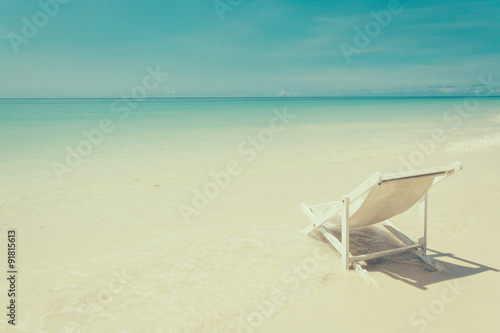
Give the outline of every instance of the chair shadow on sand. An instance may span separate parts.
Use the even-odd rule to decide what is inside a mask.
[[[437,271],[431,266],[425,263],[416,255],[411,252],[402,253],[370,260],[362,267],[369,272],[379,272],[420,289],[427,290],[426,286],[432,284],[478,274],[487,271],[499,272],[498,269],[480,264],[463,258],[458,257],[451,253],[445,253],[427,248],[427,253],[433,257],[436,261],[444,266],[449,270],[451,274]],[[361,253],[370,253],[400,247],[401,243],[388,232],[374,226],[350,230],[351,250],[352,255],[357,255]],[[330,228],[331,232],[336,236],[340,238],[341,233],[340,228]],[[322,240],[327,243],[326,239]]]

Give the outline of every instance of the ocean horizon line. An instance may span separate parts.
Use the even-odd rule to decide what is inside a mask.
[[[318,99],[329,100],[327,99],[336,100],[343,100],[350,99],[348,100],[365,99],[455,99],[475,97],[481,99],[496,98],[500,98],[500,95],[490,95],[486,96],[468,95],[444,96],[437,96],[433,95],[427,96],[424,95],[420,96],[368,96],[363,96],[214,96],[178,97],[153,97],[137,98],[137,100],[187,100],[234,99],[242,100],[247,99],[264,99],[295,100]],[[113,100],[126,98],[130,97],[0,97],[0,100]]]

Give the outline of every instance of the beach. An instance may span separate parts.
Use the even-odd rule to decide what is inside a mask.
[[[439,332],[479,330],[493,333],[500,324],[495,314],[500,305],[499,276],[495,245],[499,233],[500,175],[500,98],[487,97],[477,98],[258,98],[148,99],[131,108],[112,99],[20,99],[0,100],[0,127],[3,142],[0,163],[0,236],[5,240],[8,230],[15,230],[18,236],[17,324],[14,329],[2,318],[0,328],[15,332],[327,332]],[[371,279],[340,268],[340,256],[319,233],[307,236],[300,232],[310,222],[298,207],[302,203],[313,204],[338,200],[375,172],[391,173],[447,165],[457,161],[463,162],[463,170],[429,190],[428,252],[450,270],[451,274],[436,272],[408,253],[363,263]],[[353,231],[351,239],[355,251],[378,251],[397,243],[376,227]],[[414,208],[390,221],[412,236],[416,235],[418,211]],[[0,285],[1,290],[9,289],[5,280]]]

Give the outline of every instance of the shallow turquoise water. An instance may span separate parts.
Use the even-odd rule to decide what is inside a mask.
[[[464,100],[460,98],[405,99],[397,98],[356,99],[340,98],[210,98],[186,99],[151,99],[140,102],[132,107],[122,101],[114,105],[115,99],[0,99],[0,128],[3,149],[16,144],[41,146],[54,140],[63,140],[78,136],[81,131],[93,126],[103,119],[109,119],[117,126],[124,129],[118,132],[126,135],[153,132],[167,136],[171,133],[186,130],[223,129],[234,127],[257,127],[267,123],[271,110],[286,108],[296,117],[290,126],[300,126],[308,124],[379,123],[401,123],[426,122],[430,124],[444,122],[443,115],[448,109],[453,109],[454,105],[462,105]],[[500,98],[479,99],[479,109],[473,112],[474,118],[493,116],[499,113]]]
[[[265,160],[275,165],[282,163],[308,163],[327,153],[342,159],[352,158],[354,153],[362,157],[367,153],[383,154],[412,148],[416,140],[429,138],[434,128],[442,128],[447,134],[447,143],[441,148],[476,138],[481,138],[498,132],[498,124],[491,120],[500,113],[500,98],[486,98],[477,100],[473,111],[465,113],[466,98],[415,98],[411,99],[391,98],[210,98],[195,99],[183,98],[179,99],[150,99],[140,102],[106,99],[0,99],[1,164],[5,178],[31,175],[54,180],[54,163],[64,163],[69,151],[81,151],[85,162],[78,168],[91,174],[117,163],[122,167],[142,161],[146,164],[160,163],[171,170],[172,179],[178,176],[175,170],[185,169],[195,165],[214,165],[219,160],[235,154],[241,142],[269,127],[277,112],[290,114],[289,120],[277,120],[277,124],[286,126],[286,133],[268,149],[271,156],[275,150],[275,160]],[[479,142],[492,142],[488,139]]]

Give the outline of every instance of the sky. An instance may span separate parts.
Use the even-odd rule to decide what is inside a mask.
[[[117,97],[137,91],[149,73],[147,69],[158,69],[164,73],[157,87],[146,91],[149,97],[259,97],[407,95],[411,96],[468,95],[482,84],[480,77],[491,77],[500,82],[500,1],[358,0],[343,1],[241,0],[15,0],[0,0],[0,98]],[[500,95],[500,89],[492,89],[491,93]]]

